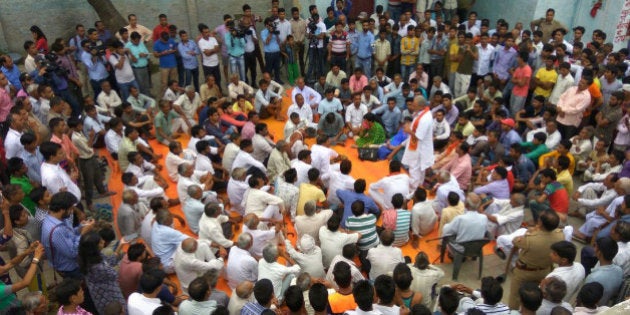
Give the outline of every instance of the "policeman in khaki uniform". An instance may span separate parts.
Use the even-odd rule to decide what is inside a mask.
[[[518,237],[513,240],[513,245],[520,250],[513,274],[510,291],[509,302],[510,309],[519,309],[520,303],[518,293],[520,286],[526,282],[532,282],[539,283],[551,271],[553,266],[550,256],[551,249],[550,248],[553,243],[564,240],[564,236],[562,229],[558,229],[559,223],[559,216],[552,210],[547,210],[540,214],[538,221],[537,226],[527,231],[525,235]]]

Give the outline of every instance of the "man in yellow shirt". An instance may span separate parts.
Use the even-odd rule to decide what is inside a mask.
[[[416,62],[419,52],[420,39],[415,36],[415,31],[414,27],[410,25],[408,28],[407,36],[401,39],[401,74],[405,83],[409,79],[409,75],[413,72],[416,66]]]
[[[464,44],[465,37],[463,32],[458,32],[456,27],[449,30],[449,46],[447,67],[448,75],[448,81],[451,92],[454,90],[455,74],[459,65],[459,61],[458,56],[460,46]]]
[[[556,164],[555,166],[557,174],[556,179],[558,182],[562,184],[567,191],[567,192],[570,197],[573,193],[573,188],[574,188],[572,175],[569,171],[570,163],[570,159],[566,156],[559,156],[556,160]]]
[[[575,167],[575,159],[573,155],[569,152],[572,146],[572,142],[568,139],[562,139],[558,145],[556,150],[554,150],[540,156],[539,159],[539,168],[542,169],[552,167],[557,164],[556,160],[561,156],[566,156],[569,160],[569,165],[568,170],[571,175],[574,173]]]
[[[304,209],[305,205],[308,201],[314,201],[325,208],[328,207],[328,204],[326,196],[323,191],[318,185],[319,178],[320,174],[319,170],[315,168],[311,168],[308,172],[309,183],[304,183],[300,184],[299,189],[299,194],[297,207],[296,211],[296,215],[305,215]]]
[[[550,96],[554,86],[558,78],[558,74],[553,66],[556,60],[556,56],[550,56],[545,59],[545,67],[538,70],[535,76],[535,86],[534,95],[540,95],[546,98]]]

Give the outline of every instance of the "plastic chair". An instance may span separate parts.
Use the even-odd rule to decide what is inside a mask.
[[[460,243],[464,248],[463,253],[459,253],[457,250],[452,250],[453,256],[453,269],[452,280],[457,280],[461,266],[465,257],[478,258],[479,264],[478,279],[480,279],[482,274],[483,266],[483,247],[490,242],[490,239],[482,239],[479,240],[472,241]]]

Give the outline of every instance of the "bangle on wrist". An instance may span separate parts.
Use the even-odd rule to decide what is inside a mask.
[[[41,261],[37,258],[33,258],[32,261],[32,263],[38,263]]]

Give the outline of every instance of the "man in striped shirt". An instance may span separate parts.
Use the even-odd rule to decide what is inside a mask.
[[[370,213],[365,213],[365,206],[364,202],[360,200],[356,200],[351,204],[352,216],[348,217],[346,221],[346,226],[349,231],[358,232],[362,235],[361,236],[357,244],[360,252],[359,257],[362,264],[362,271],[369,273],[370,267],[370,263],[367,259],[367,251],[372,248],[377,246],[380,242],[376,230],[376,225],[377,217]]]
[[[409,210],[403,209],[405,199],[402,194],[398,193],[392,197],[391,202],[394,208],[397,213],[396,220],[396,227],[393,233],[395,238],[394,241],[393,246],[398,247],[402,247],[409,241],[411,232],[410,230],[411,218],[411,213]]]
[[[347,32],[344,31],[343,24],[341,21],[337,21],[335,25],[335,31],[331,33],[330,37],[330,41],[328,45],[328,61],[333,65],[339,65],[342,69],[346,69],[346,62],[350,57],[350,42],[347,36]]]

